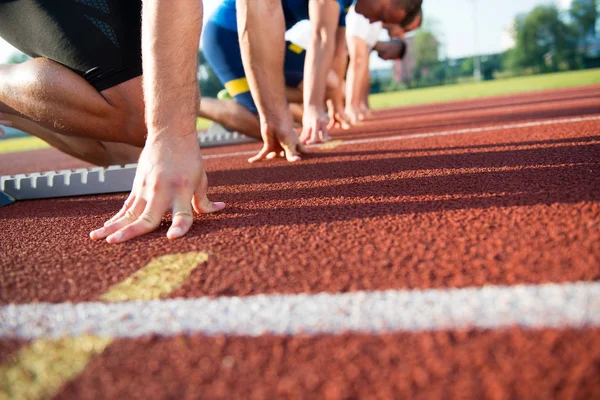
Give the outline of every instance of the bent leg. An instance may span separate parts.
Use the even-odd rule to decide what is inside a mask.
[[[142,149],[141,148],[123,143],[109,142],[103,142],[91,139],[64,135],[52,131],[24,117],[13,114],[3,114],[3,118],[11,122],[11,126],[35,136],[43,140],[55,148],[67,154],[93,164],[102,166],[115,165],[122,165],[136,162]],[[0,109],[6,110],[0,103]]]
[[[17,114],[37,123],[40,127],[64,135],[109,142],[120,142],[132,145],[143,146],[145,139],[144,109],[141,82],[141,77],[135,78],[105,90],[100,93],[84,79],[69,69],[48,59],[38,58],[21,64],[0,66],[0,102]]]
[[[210,98],[202,98],[200,106],[199,115],[201,117],[209,119],[218,123],[230,130],[238,132],[257,139],[261,139],[260,126],[258,116],[253,113],[245,107],[234,100],[222,100]]]

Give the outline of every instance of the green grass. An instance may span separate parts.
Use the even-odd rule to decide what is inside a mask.
[[[0,140],[0,154],[18,152],[31,150],[35,150],[48,147],[50,146],[47,143],[40,139],[36,137],[19,137],[21,138],[16,138]]]
[[[202,118],[198,118],[196,122],[196,126],[197,130],[202,131],[207,130],[211,122],[210,120]]]
[[[593,70],[577,71],[522,77],[495,80],[478,83],[467,83],[437,87],[399,91],[372,95],[370,99],[371,106],[376,109],[382,108],[421,104],[466,99],[470,99],[548,89],[553,89],[594,84],[600,84],[600,69],[591,69]],[[0,154],[38,149],[48,147],[46,143],[39,139],[31,137],[4,140],[0,140]],[[204,130],[208,128],[210,121],[199,117],[197,121],[197,130]]]
[[[566,72],[496,80],[477,83],[467,83],[435,87],[428,88],[407,90],[370,95],[370,104],[374,109],[430,103],[447,101],[479,98],[498,95],[509,94],[548,89],[553,89],[594,84],[600,84],[600,69]]]

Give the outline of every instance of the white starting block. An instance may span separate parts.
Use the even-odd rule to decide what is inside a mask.
[[[221,125],[213,122],[209,127],[208,131],[199,133],[198,138],[201,148],[213,147],[227,145],[250,143],[254,143],[258,140],[236,132],[233,132],[228,130]]]
[[[21,200],[39,199],[112,193],[127,192],[131,191],[136,170],[137,164],[130,164],[123,166],[118,166],[86,168],[71,170],[52,171],[40,173],[20,174],[12,176],[0,176],[0,207]],[[199,133],[198,138],[201,148],[256,142],[257,140],[236,132],[230,132],[220,125],[212,123],[207,132]]]
[[[131,164],[123,166],[111,166],[107,168],[97,167],[86,169],[65,170],[40,173],[22,174],[11,176],[0,176],[0,204],[4,205],[9,204],[16,200],[23,200],[99,194],[125,192],[131,191],[137,164]]]

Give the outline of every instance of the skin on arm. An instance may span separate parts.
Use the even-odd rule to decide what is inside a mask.
[[[238,32],[243,63],[250,89],[259,113],[261,135],[264,143],[260,152],[254,157],[250,158],[249,163],[265,159],[272,153],[277,154],[283,150],[288,161],[297,161],[301,159],[300,154],[305,151],[294,128],[288,109],[283,72],[285,43],[284,37],[285,25],[281,0],[236,0]]]
[[[310,0],[309,5],[309,16],[312,23],[312,29],[311,40],[306,53],[304,72],[304,94],[303,98],[304,104],[303,127],[301,139],[304,143],[316,143],[328,140],[327,126],[329,118],[325,106],[325,96],[327,75],[332,65],[335,48],[336,34],[341,10],[338,2],[333,0]]]
[[[347,67],[348,53],[346,47],[346,27],[338,27],[336,34],[335,47],[335,51],[331,69],[336,79],[327,79],[327,100],[329,111],[330,122],[327,129],[330,129],[337,125],[344,129],[348,129],[350,126],[349,120],[345,113],[344,109],[343,88],[342,84]],[[328,78],[331,78],[331,73]]]
[[[121,210],[101,228],[90,233],[92,239],[105,239],[110,243],[119,243],[155,230],[160,224],[163,216],[169,209],[173,212],[172,224],[166,235],[170,239],[182,236],[190,229],[193,222],[192,206],[199,213],[215,212],[223,208],[224,204],[210,202],[206,195],[208,184],[196,136],[195,124],[200,98],[196,75],[197,71],[197,52],[202,24],[202,2],[197,0],[180,0],[176,2],[165,0],[144,0],[142,16],[142,53],[144,77],[144,95],[148,136],[138,164],[132,191]]]
[[[350,59],[347,76],[347,85],[346,114],[350,117],[351,123],[355,124],[363,120],[364,116],[360,110],[360,106],[362,99],[362,95],[365,81],[369,72],[368,68],[369,54],[366,42],[361,38],[354,36],[348,37],[348,44]]]

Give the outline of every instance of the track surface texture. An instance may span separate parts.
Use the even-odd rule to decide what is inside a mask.
[[[202,251],[202,261],[178,283],[159,295],[161,299],[232,298],[260,295],[307,295],[389,291],[413,291],[533,285],[591,283],[600,281],[600,85],[571,89],[376,111],[370,120],[347,131],[333,131],[334,143],[314,148],[303,162],[291,165],[282,160],[250,165],[245,159],[261,145],[250,144],[205,149],[211,200],[227,202],[227,209],[217,214],[198,216],[188,236],[172,242],[165,238],[169,217],[154,234],[117,246],[91,241],[86,235],[118,210],[127,195],[123,194],[17,202],[0,210],[0,229],[2,233],[0,307],[45,303],[80,303],[110,301],[105,294],[161,256]],[[77,373],[44,396],[65,399],[112,398],[317,398],[340,399],[367,398],[600,399],[600,331],[598,325],[547,327],[504,326],[499,320],[499,328],[441,326],[435,330],[244,335],[197,333],[115,338]],[[0,156],[0,175],[87,166],[51,149]],[[0,366],[18,363],[20,354],[33,344],[34,339],[9,335],[5,329],[0,338]],[[595,291],[588,311],[600,313],[600,293]]]

